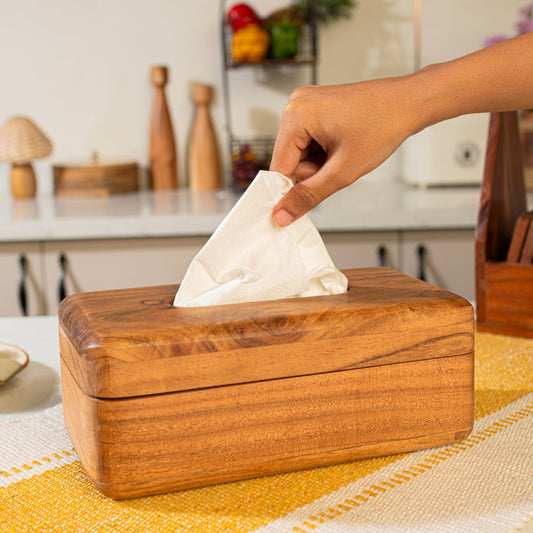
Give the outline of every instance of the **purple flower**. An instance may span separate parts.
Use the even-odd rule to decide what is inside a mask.
[[[518,35],[524,34],[533,31],[533,1],[518,10],[519,17],[515,25]],[[497,34],[485,40],[484,45],[486,47],[503,41],[509,38],[505,35],[501,34]]]
[[[530,20],[523,20],[519,21],[516,23],[516,27],[518,34],[523,34],[528,32],[533,31],[533,19],[528,19]]]
[[[519,9],[519,14],[526,19],[530,19],[533,18],[533,3],[531,3]]]
[[[487,47],[503,41],[507,40],[507,36],[503,34],[498,34],[487,38],[484,42],[484,47]]]

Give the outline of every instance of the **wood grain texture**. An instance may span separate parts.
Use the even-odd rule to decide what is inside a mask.
[[[171,305],[178,285],[88,293],[69,296],[59,308],[61,353],[67,365],[82,389],[88,394],[100,398],[115,398],[146,395],[352,369],[465,354],[473,352],[473,309],[465,299],[421,281],[387,269],[371,268],[344,271],[349,281],[349,291],[341,295],[194,308],[176,308]]]
[[[468,434],[473,424],[473,313],[470,304],[458,296],[385,268],[346,270],[350,290],[343,295],[196,308],[175,308],[171,305],[177,286],[154,287],[70,296],[60,307],[60,345],[64,413],[67,430],[88,476],[98,489],[113,498],[127,498],[330,464],[456,442]]]
[[[220,188],[222,184],[222,174],[218,144],[209,109],[212,96],[212,86],[201,84],[194,84],[192,92],[192,98],[196,108],[190,135],[188,156],[189,186],[190,190],[211,190]]]
[[[486,331],[503,334],[533,338],[533,266],[513,263],[488,262],[485,267],[486,275],[486,313],[483,321],[476,324],[480,331]]]
[[[36,180],[32,164],[30,163],[13,163],[10,174],[10,183],[12,196],[19,199],[26,198],[31,198],[36,195],[37,187]]]
[[[520,140],[518,130],[517,112],[491,113],[485,166],[480,198],[476,239],[480,246],[479,252],[489,261],[505,261],[515,223],[518,217],[527,211],[523,173],[523,166]]]
[[[62,384],[66,428],[88,476],[99,490],[114,498],[127,498],[337,463],[374,456],[408,451],[455,442],[463,438],[470,432],[473,422],[473,352],[463,355],[320,374],[141,397],[112,400],[95,399],[82,392],[62,359]],[[294,356],[300,355],[296,344]]]
[[[513,231],[519,218],[527,211],[520,138],[519,138],[517,113],[513,112],[491,114],[485,168],[481,190],[480,202],[476,232],[476,290],[477,324],[480,330],[529,337],[533,336],[532,326],[533,302],[533,265],[520,265],[506,261],[509,254],[511,259],[516,259],[516,248],[520,247],[518,243],[513,243]],[[522,258],[523,244],[519,253]],[[516,241],[521,237],[517,234]]]
[[[151,119],[150,136],[150,171],[151,187],[155,190],[166,190],[178,187],[177,155],[174,131],[165,93],[165,86],[168,80],[168,71],[166,67],[160,66],[153,66],[151,72],[151,79],[154,89],[154,93]]]
[[[529,111],[522,111],[520,115],[519,128],[522,140],[524,168],[524,176],[525,186],[527,191],[533,191],[533,114]]]
[[[533,223],[530,223],[524,239],[523,247],[522,248],[520,258],[520,263],[527,265],[531,265],[533,262]],[[533,212],[523,216],[529,217],[530,221],[533,220]]]
[[[530,226],[531,221],[533,217],[533,212],[525,214],[519,216],[515,224],[509,249],[506,258],[506,262],[519,262],[521,257],[522,251]]]
[[[104,196],[135,191],[138,189],[138,165],[134,162],[117,163],[82,165],[57,164],[53,166],[54,184],[54,193],[59,196]]]

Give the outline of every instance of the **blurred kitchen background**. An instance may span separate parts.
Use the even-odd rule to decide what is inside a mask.
[[[211,111],[226,171],[228,167],[226,123],[222,93],[221,4],[218,0],[110,0],[72,1],[68,0],[1,0],[0,5],[0,63],[2,71],[0,124],[16,113],[29,116],[47,133],[54,145],[53,157],[34,163],[39,191],[44,194],[53,190],[51,161],[86,159],[96,150],[102,158],[136,160],[145,168],[148,163],[149,128],[153,89],[150,83],[149,70],[152,65],[166,65],[170,69],[166,92],[177,144],[180,182],[186,181],[186,145],[194,110],[190,95],[191,82],[200,82],[213,85],[214,95]],[[319,84],[333,84],[408,73],[414,70],[417,59],[415,17],[416,0],[359,0],[349,19],[342,19],[318,26],[318,55],[317,76]],[[525,0],[424,0],[421,4],[420,33],[420,66],[446,60],[478,49],[489,36],[502,33],[513,35],[517,12]],[[240,134],[275,135],[283,108],[291,89],[310,82],[309,67],[281,67],[277,69],[243,69],[230,73],[230,92],[233,129]],[[291,0],[248,0],[250,4],[262,18],[289,4]],[[396,179],[400,174],[400,157],[397,153],[377,174],[378,179]],[[9,164],[0,166],[0,193],[9,192]],[[475,140],[484,140],[484,131],[476,131]],[[223,7],[227,11],[235,3],[230,0]],[[473,129],[483,129],[483,119]]]
[[[231,48],[233,32],[227,24],[223,45],[223,27],[228,11],[239,2],[212,0],[46,0],[0,0],[0,127],[18,114],[31,118],[54,145],[51,155],[46,138],[37,136],[26,159],[33,160],[37,186],[35,196],[21,188],[22,198],[17,198],[9,183],[12,164],[23,147],[28,124],[17,122],[9,135],[0,135],[0,316],[56,314],[59,301],[73,292],[180,282],[191,260],[236,201],[241,191],[235,191],[232,170],[253,167],[251,162],[267,164],[252,142],[256,139],[274,139],[290,91],[315,80],[320,84],[335,84],[410,73],[425,65],[454,58],[483,47],[486,40],[496,35],[516,36],[520,9],[529,4],[522,0],[357,0],[348,17],[316,24],[316,33],[303,32],[308,44],[316,37],[316,57],[301,63],[286,59],[258,65],[234,65]],[[332,196],[310,214],[338,268],[384,265],[418,277],[475,300],[474,237],[489,115],[479,114],[446,121],[411,138],[379,168],[344,191]],[[155,93],[151,69],[159,64],[167,67],[166,99],[175,139],[179,187],[152,191],[148,170]],[[202,86],[193,93],[198,101],[210,100],[208,107],[223,172],[220,189],[212,172],[199,171],[213,190],[192,191],[189,185],[190,138],[197,115],[192,91],[196,83]],[[297,0],[247,0],[248,6],[263,20]],[[196,152],[197,169],[209,159],[203,141],[209,137],[203,121],[199,137],[202,148]],[[54,186],[53,167],[59,168],[61,181]],[[93,170],[105,185],[94,188]],[[127,194],[104,188],[126,185]],[[343,0],[319,0],[331,6]],[[130,189],[132,175],[139,190]],[[168,152],[168,134],[161,143]],[[234,137],[238,148],[229,145]]]

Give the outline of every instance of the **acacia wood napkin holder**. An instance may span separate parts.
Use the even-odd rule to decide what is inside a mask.
[[[465,299],[421,281],[384,268],[344,270],[350,284],[347,294],[196,308],[176,308],[171,305],[178,285],[77,294],[64,299],[59,309],[61,366],[65,423],[74,446],[91,482],[105,494],[115,498],[129,498],[415,450],[460,441],[470,432],[473,422],[473,309]]]
[[[533,231],[525,231],[520,221],[528,219],[523,164],[517,112],[491,114],[484,174],[482,184],[476,234],[476,290],[477,328],[481,331],[527,337],[533,337],[533,264],[531,260],[530,250],[533,246]]]

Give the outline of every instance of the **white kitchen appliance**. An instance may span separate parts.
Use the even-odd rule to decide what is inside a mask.
[[[488,127],[488,113],[461,116],[433,125],[406,140],[400,148],[401,172],[402,179],[409,184],[423,187],[448,186],[479,185],[483,174]]]

